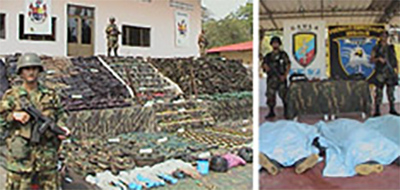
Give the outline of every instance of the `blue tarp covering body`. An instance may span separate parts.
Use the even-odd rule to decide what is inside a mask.
[[[317,128],[313,126],[301,123],[290,121],[284,121],[271,122],[267,122],[261,125],[259,129],[260,142],[259,140],[260,148],[260,152],[265,154],[270,158],[275,160],[281,164],[286,167],[291,166],[300,159],[307,157],[312,154],[318,153],[318,149],[312,146],[313,139],[319,136]]]
[[[368,127],[367,123],[361,123],[354,120],[344,119],[340,119],[329,123],[320,122],[316,125],[319,129],[322,137],[320,141],[321,145],[327,147],[326,154],[326,164],[323,172],[323,176],[334,177],[348,177],[356,175],[355,168],[358,164],[360,164],[370,161],[375,161],[381,163],[379,164],[387,165],[391,164],[400,154],[399,146],[378,131]],[[384,118],[380,118],[374,121],[375,126],[380,126],[379,128],[386,127],[385,120]]]
[[[368,119],[366,122],[362,123],[358,121],[349,119],[341,119],[326,123],[321,121],[314,125],[310,125],[289,121],[267,122],[262,125],[259,130],[260,138],[260,152],[277,161],[284,166],[290,166],[300,159],[308,156],[314,153],[318,153],[318,150],[311,145],[314,138],[319,137],[319,143],[326,148],[326,163],[323,172],[323,176],[330,177],[348,177],[356,175],[355,166],[368,161],[376,161],[384,165],[389,165],[400,156],[400,117],[388,115],[380,117]]]

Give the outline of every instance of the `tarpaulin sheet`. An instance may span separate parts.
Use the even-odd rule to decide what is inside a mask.
[[[357,121],[348,119],[340,119],[329,123],[320,122],[316,124],[322,137],[320,140],[321,145],[327,147],[326,154],[326,165],[323,171],[323,176],[330,177],[348,177],[356,175],[355,167],[360,164],[370,161],[375,161],[383,165],[390,165],[400,154],[399,146],[376,130],[372,129],[372,122],[376,126],[381,126],[381,128],[387,126],[387,124],[384,119],[379,119],[378,121],[368,122],[371,127],[368,127],[366,123],[361,123]]]
[[[319,137],[318,131],[316,127],[309,125],[292,121],[281,120],[276,122],[267,122],[261,125],[259,129],[260,139],[259,137],[260,148],[260,152],[266,155],[270,158],[275,160],[281,164],[286,167],[291,166],[297,161],[301,159],[309,156],[313,154],[319,153],[318,149],[312,145],[313,140],[317,137]]]

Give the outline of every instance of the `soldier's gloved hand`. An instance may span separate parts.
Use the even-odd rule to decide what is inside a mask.
[[[27,123],[30,119],[30,115],[27,113],[23,111],[16,111],[18,112],[13,112],[13,119],[16,121],[18,121],[22,123],[23,124]]]
[[[64,132],[65,130],[65,134],[67,135],[58,135],[58,138],[61,140],[65,140],[69,135],[70,137],[71,132],[70,131],[67,127],[60,127]]]

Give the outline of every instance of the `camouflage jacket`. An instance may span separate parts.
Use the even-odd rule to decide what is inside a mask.
[[[120,33],[116,24],[109,24],[106,29],[107,39],[110,40],[117,40],[118,38],[118,36]]]
[[[60,99],[54,91],[43,86],[39,85],[37,90],[28,93],[21,85],[8,90],[4,95],[1,101],[0,108],[0,130],[9,132],[9,135],[6,139],[7,150],[6,154],[7,160],[7,169],[16,172],[27,172],[49,170],[56,168],[57,160],[57,152],[61,142],[52,132],[47,131],[41,136],[39,144],[30,144],[29,140],[31,136],[31,130],[35,122],[31,117],[27,124],[23,124],[13,120],[12,112],[17,111],[21,111],[21,99],[24,99],[41,111],[43,115],[48,117],[54,120],[58,126],[65,127],[66,116],[61,106]]]
[[[388,62],[385,64],[383,64],[378,61],[375,64],[375,73],[376,71],[375,77],[372,77],[371,80],[374,83],[379,84],[384,83],[390,85],[397,85],[398,83],[398,73],[396,73],[398,65],[398,62],[396,58],[396,53],[394,49],[394,46],[392,45],[383,46],[379,44],[377,44],[377,45],[373,47],[373,53],[371,54],[375,55],[375,58],[383,58]],[[391,65],[386,65],[386,64],[390,64]]]
[[[268,72],[267,71],[268,78],[281,76],[282,75],[286,72],[288,66],[291,64],[288,56],[286,52],[281,50],[278,53],[272,52],[269,53],[264,57],[262,65],[267,65],[269,66],[271,70]]]

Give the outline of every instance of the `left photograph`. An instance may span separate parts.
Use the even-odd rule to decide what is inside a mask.
[[[0,0],[0,189],[12,190],[27,189],[127,189],[131,190],[150,189],[252,189],[253,127],[252,103],[253,0],[143,0],[103,1],[75,0]]]

